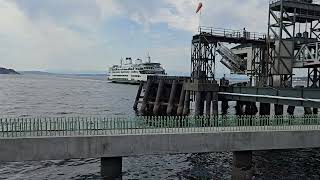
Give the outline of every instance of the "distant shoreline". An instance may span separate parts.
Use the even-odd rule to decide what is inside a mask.
[[[18,75],[21,74],[12,69],[9,69],[0,67],[0,74],[11,74]]]
[[[24,75],[59,75],[57,76],[61,75],[64,76],[68,75],[73,76],[106,76],[106,73],[73,73],[75,74],[71,73],[53,73],[42,71],[20,71],[19,73],[23,74]]]

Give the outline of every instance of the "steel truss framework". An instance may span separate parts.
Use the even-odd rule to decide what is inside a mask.
[[[266,58],[267,54],[266,37],[261,35],[261,39],[254,39],[254,36],[242,37],[229,37],[228,34],[216,34],[214,30],[212,30],[208,33],[206,32],[202,32],[200,28],[200,34],[195,36],[194,37],[192,42],[191,55],[191,77],[194,79],[214,79],[215,73],[216,54],[220,54],[223,58],[220,51],[224,50],[219,46],[222,46],[227,49],[227,53],[231,53],[233,57],[235,55],[227,48],[220,44],[224,42],[238,44],[240,40],[242,42],[239,44],[247,44],[252,46],[252,52],[253,56],[246,61],[251,61],[251,65],[250,70],[246,71],[246,66],[244,63],[245,68],[241,71],[241,70],[234,72],[237,73],[244,74],[246,73],[250,78],[254,84],[258,85],[262,85],[266,84],[260,82],[264,82],[267,77],[267,67],[268,69]],[[242,67],[240,62],[236,61],[236,65],[240,65]],[[231,68],[227,66],[231,71],[236,69]],[[225,40],[227,36],[229,39]],[[237,58],[232,57],[233,60]]]
[[[191,75],[192,79],[201,79],[214,80],[215,76],[215,71],[214,73],[215,67],[215,57],[216,47],[215,43],[210,43],[210,42],[206,40],[205,35],[202,36],[200,33],[200,37],[198,41],[194,41],[192,42],[191,55]]]
[[[311,30],[310,28],[311,32],[311,36],[309,37],[314,37],[319,40],[320,38],[320,20],[316,20],[318,21],[315,21],[314,25],[312,21],[311,24]]]
[[[309,78],[308,86],[313,86],[313,84],[320,84],[319,82],[313,82],[316,80],[320,81],[317,77],[317,71],[313,70],[320,65],[319,57],[320,53],[318,46],[319,46],[320,34],[320,14],[319,16],[320,10],[319,5],[308,2],[297,0],[293,1],[287,0],[277,0],[271,2],[269,6],[268,35],[268,40],[272,39],[279,44],[276,48],[269,48],[269,58],[268,62],[270,67],[268,73],[270,77],[269,80],[269,85],[274,86],[274,76],[280,77],[280,87],[292,86],[292,78],[293,74],[291,70],[295,67],[300,68],[308,68],[308,80]],[[285,61],[286,58],[290,58],[293,62],[291,67]],[[305,25],[305,31],[302,35],[300,31],[301,24]],[[293,47],[287,44],[288,41],[294,42]],[[287,73],[283,74],[283,67]],[[282,54],[287,54],[287,57],[283,57]],[[269,45],[274,42],[269,41]],[[298,27],[299,31],[297,33],[296,31]],[[282,67],[282,73],[280,71]]]
[[[309,68],[308,71],[308,87],[317,88],[319,88],[320,86],[320,69],[318,68],[312,68],[314,69]]]
[[[250,79],[250,84],[251,86],[255,85],[258,86],[262,86],[266,84],[267,74],[267,64],[265,60],[266,54],[266,46],[253,46],[252,52],[253,56],[252,59],[248,59],[248,61],[251,61],[251,65],[250,69],[247,73]]]
[[[280,78],[280,87],[292,86],[292,68],[288,66],[284,61],[284,57],[280,54],[283,52],[288,55],[290,59],[294,59],[294,52],[292,48],[287,45],[284,41],[285,39],[289,39],[294,42],[295,35],[296,13],[293,17],[289,15],[284,6],[282,0],[280,2],[280,10],[277,9],[275,10],[272,9],[271,4],[269,7],[268,30],[268,39],[274,38],[274,42],[278,42],[279,46],[272,48],[269,45],[269,64],[270,66],[268,74],[270,74],[269,85],[273,86],[275,85],[274,78],[274,74]],[[281,68],[285,68],[286,73],[280,72]],[[285,17],[288,19],[285,21]],[[278,61],[278,63],[275,62]],[[291,33],[290,31],[291,28]]]
[[[320,20],[317,20],[315,24],[314,23],[313,25],[311,21],[311,30],[310,28],[311,33],[310,38],[315,37],[318,41],[316,44],[315,48],[312,52],[314,53],[314,59],[320,62],[320,41],[319,43],[320,37]],[[309,68],[308,71],[308,87],[316,87],[320,88],[320,72],[319,65],[316,66],[318,67]],[[315,112],[315,109],[314,110]]]

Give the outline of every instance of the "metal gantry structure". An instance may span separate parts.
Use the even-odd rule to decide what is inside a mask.
[[[307,88],[320,88],[320,0],[270,0],[269,5],[267,34],[251,32],[245,29],[239,30],[221,29],[205,27],[199,27],[199,33],[193,36],[191,58],[191,79],[206,80],[215,78],[215,66],[218,53],[222,58],[220,62],[228,68],[233,74],[245,74],[250,77],[250,82],[246,86],[258,87],[289,88],[293,88],[293,83],[294,69],[304,69],[308,78],[307,83]],[[275,104],[275,114],[279,115],[283,113],[283,105]],[[294,106],[289,106],[287,112],[292,115],[294,111]],[[231,48],[223,43],[233,44],[237,46]],[[246,106],[255,108],[255,102]],[[312,113],[317,114],[317,108]],[[306,110],[308,115],[311,112]],[[194,99],[199,99],[203,99],[195,97]]]
[[[270,67],[269,71],[270,77],[270,85],[273,86],[288,87],[292,86],[293,68],[303,68],[308,69],[308,87],[319,87],[319,69],[320,65],[319,52],[319,43],[320,38],[319,33],[320,6],[318,1],[310,0],[273,0],[269,2],[268,35],[269,43],[275,43],[274,48],[269,48],[269,59]]]
[[[232,73],[246,75],[250,78],[250,82],[246,84],[237,84],[239,85],[259,88],[270,87],[276,89],[281,89],[286,88],[292,91],[288,96],[295,98],[306,89],[298,87],[293,87],[294,69],[301,69],[308,78],[306,88],[312,89],[316,92],[320,92],[320,0],[271,0],[269,3],[267,29],[267,34],[252,32],[245,29],[239,30],[222,29],[209,27],[199,27],[199,32],[192,37],[191,58],[191,76],[182,78],[174,77],[170,78],[164,77],[149,78],[147,83],[141,84],[136,97],[135,105],[135,109],[139,109],[137,105],[141,104],[140,113],[146,115],[187,115],[194,110],[195,115],[218,115],[218,101],[222,101],[221,110],[223,115],[227,113],[228,105],[231,96],[235,96],[234,92],[228,92],[229,83],[222,78],[219,85],[215,80],[217,59],[221,57],[220,62],[229,69]],[[270,115],[270,102],[262,101],[258,99],[254,101],[244,100],[236,100],[240,110],[244,105],[246,110],[238,114],[255,115],[257,112],[256,102],[260,102],[260,115]],[[274,104],[274,113],[277,115],[283,115],[284,105],[289,106],[287,110],[288,114],[294,114],[295,104],[283,104],[272,101]],[[306,114],[318,114],[316,106],[303,106]],[[248,94],[257,95],[257,91],[248,91],[239,93],[243,96]],[[221,95],[220,92],[226,92],[230,95]],[[271,99],[281,99],[281,97],[269,97]],[[141,94],[143,87],[145,92],[143,96]],[[312,113],[311,108],[315,108]],[[272,94],[275,96],[279,94]]]
[[[320,87],[320,5],[320,1],[308,0],[271,0],[269,4],[268,19],[268,33],[266,34],[249,32],[244,29],[239,31],[204,27],[199,27],[199,34],[195,35],[192,41],[191,64],[191,77],[198,79],[209,79],[214,77],[215,72],[216,54],[220,54],[222,58],[221,63],[231,70],[232,73],[239,74],[247,74],[250,78],[250,86],[292,87],[292,78],[294,75],[294,68],[302,68],[308,70],[308,87]],[[236,44],[238,46],[230,49],[222,43]]]
[[[261,74],[266,72],[265,68],[261,68],[266,66],[265,59],[265,53],[267,48],[266,35],[261,33],[249,32],[245,30],[239,30],[222,29],[207,27],[199,27],[199,34],[193,36],[192,44],[191,63],[191,77],[194,79],[209,79],[214,78],[216,59],[216,55],[219,54],[222,58],[220,62],[232,71],[232,73],[239,74],[246,74],[256,81],[261,80]],[[231,49],[222,43],[236,44],[239,45]],[[256,82],[252,84],[258,83]]]
[[[191,52],[192,56],[191,57],[191,78],[196,79],[214,79],[215,71],[215,57],[216,45],[208,40],[200,30],[200,33],[197,40],[192,41],[192,45]]]

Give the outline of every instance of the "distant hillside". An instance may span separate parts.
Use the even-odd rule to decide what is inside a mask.
[[[106,73],[100,73],[102,74],[98,73],[97,74],[93,73],[54,73],[42,71],[20,71],[21,74],[30,75],[47,75],[64,76],[106,76]]]
[[[0,67],[0,74],[19,74],[19,73],[12,69],[8,69]]]
[[[19,73],[28,75],[30,74],[31,75],[53,75],[55,74],[41,71],[22,71]]]

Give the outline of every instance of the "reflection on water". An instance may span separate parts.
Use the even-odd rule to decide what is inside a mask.
[[[24,117],[55,116],[133,116],[135,113],[132,109],[134,98],[136,94],[137,86],[131,85],[111,84],[106,82],[105,77],[92,77],[88,78],[72,76],[57,77],[55,76],[38,76],[30,75],[14,76],[0,75],[0,116]],[[232,160],[232,153],[227,152],[223,153],[175,155],[145,156],[124,158],[123,165],[124,179],[224,179],[230,179]],[[254,152],[254,165],[257,179],[319,179],[320,154],[318,150],[293,150],[289,151],[280,151]],[[100,163],[100,159],[75,159],[70,160],[30,162],[4,163],[0,164],[0,179],[19,179],[23,180],[27,179],[38,180],[47,179],[51,180],[60,179],[99,179]],[[229,113],[234,114],[234,104],[230,103]],[[297,108],[296,113],[302,113],[303,108]]]

